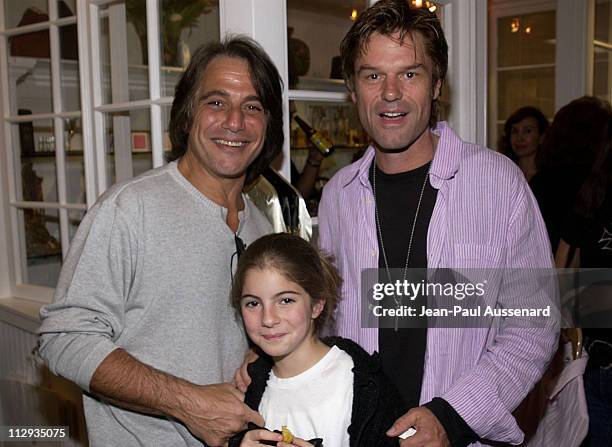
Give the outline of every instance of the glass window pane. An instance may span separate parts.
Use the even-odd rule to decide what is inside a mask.
[[[100,9],[100,45],[103,91],[103,103],[118,103],[149,98],[147,59],[147,39],[145,2],[137,0],[114,3]]]
[[[69,118],[64,120],[64,127],[63,131],[64,137],[64,143],[66,154],[66,165],[65,169],[66,173],[66,199],[68,203],[86,203],[85,186],[85,175],[83,151],[82,134],[81,122],[80,118]]]
[[[32,113],[47,113],[52,112],[52,102],[49,36],[49,30],[44,30],[35,32],[9,37],[10,54],[8,58],[9,78],[9,93],[11,114],[16,116],[18,109],[28,110]]]
[[[137,176],[153,167],[151,147],[150,124],[150,109],[143,109],[126,112],[110,113],[105,115],[107,150],[107,178],[110,184]]]
[[[555,63],[555,11],[549,11],[515,16],[502,17],[498,19],[498,67],[519,66],[534,64]]]
[[[37,120],[32,122],[27,122],[12,125],[12,134],[15,145],[14,150],[14,159],[17,164],[15,171],[18,186],[16,190],[18,195],[17,199],[21,201],[52,202],[57,202],[57,180],[55,150],[55,141],[52,120]]]
[[[612,25],[612,10],[610,7],[610,0],[598,0],[595,5],[595,39],[603,42],[612,43],[610,33]]]
[[[6,28],[12,28],[50,20],[48,18],[48,4],[47,0],[29,0],[27,1],[5,1],[4,4],[6,23]]]
[[[503,138],[504,134],[504,127],[505,121],[501,122],[498,122],[497,127],[497,131],[496,135],[498,136],[498,140],[500,140],[494,145],[488,147],[493,147],[499,151],[503,150],[502,149],[502,146],[500,142]]]
[[[57,0],[58,16],[61,18],[68,17],[76,15],[76,0]]]
[[[59,28],[60,44],[60,55],[61,59],[60,70],[60,83],[62,95],[63,111],[75,111],[80,110],[79,68],[78,62],[78,41],[76,24],[64,26]]]
[[[55,287],[62,264],[61,245],[59,234],[59,215],[58,210],[48,209],[21,209],[18,213],[20,225],[20,233],[25,244],[26,261],[25,265],[26,269],[23,273],[23,279],[25,283],[43,286]]]
[[[290,108],[293,117],[298,116],[326,137],[335,146],[335,151],[323,161],[311,194],[305,197],[310,213],[315,216],[323,186],[338,170],[359,158],[367,144],[368,138],[360,125],[356,109],[352,103],[327,103],[304,101],[290,101]],[[290,134],[292,171],[292,183],[296,185],[305,166],[310,150],[316,151],[296,121],[292,119],[290,126]]]
[[[596,47],[594,54],[593,86],[593,95],[603,100],[610,101],[610,51]]]
[[[287,6],[289,81],[289,89],[307,89],[302,85],[304,78],[342,79],[339,61],[339,44],[346,33],[352,25],[351,15],[353,8],[359,13],[367,7],[366,0],[354,0],[350,6],[347,2],[310,1],[306,2],[299,0],[287,0]],[[313,32],[313,30],[324,30],[324,32]]]
[[[111,87],[110,64],[111,57],[108,39],[108,17],[104,14],[108,11],[103,11],[100,16],[100,24],[99,22],[100,32],[99,48],[100,54],[100,72],[102,95],[102,103],[104,104],[112,102],[111,93]]]
[[[160,32],[161,82],[162,96],[173,96],[176,82],[189,62],[192,55],[199,46],[213,42],[218,42],[220,38],[219,9],[218,0],[181,1],[169,0],[160,0],[160,22],[159,26]]]
[[[76,233],[77,229],[86,213],[85,211],[75,210],[68,210],[69,237],[71,242]]]
[[[554,116],[554,103],[555,73],[554,68],[549,68],[504,71],[498,72],[498,120],[505,120],[517,109],[523,106],[529,105],[539,108],[549,118]]]

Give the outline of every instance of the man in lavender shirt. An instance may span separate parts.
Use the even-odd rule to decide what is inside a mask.
[[[547,235],[536,203],[520,171],[506,158],[490,150],[462,141],[445,122],[436,123],[436,104],[447,68],[447,45],[438,19],[426,9],[412,9],[407,0],[382,0],[361,14],[341,44],[344,77],[362,124],[373,142],[361,159],[337,173],[324,190],[319,210],[320,247],[334,255],[344,280],[343,298],[336,316],[338,334],[355,340],[370,352],[380,351],[384,370],[396,384],[408,410],[386,434],[395,437],[414,426],[417,434],[401,441],[401,446],[461,446],[488,440],[519,445],[525,436],[511,414],[542,375],[557,345],[558,331],[553,326],[525,327],[514,317],[505,317],[489,327],[461,329],[453,328],[430,328],[401,330],[362,327],[361,320],[360,275],[365,268],[455,268],[528,269],[553,267]],[[493,304],[497,308],[537,305],[542,296],[514,293],[502,281]]]

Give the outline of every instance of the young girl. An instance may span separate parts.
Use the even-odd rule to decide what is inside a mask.
[[[388,446],[399,445],[397,438],[388,438],[385,433],[402,413],[397,393],[388,380],[382,375],[377,354],[371,356],[351,340],[336,337],[325,339],[318,338],[321,328],[331,319],[337,303],[341,280],[330,259],[320,254],[307,242],[296,236],[282,233],[262,237],[249,246],[239,259],[231,296],[232,304],[239,312],[250,340],[263,351],[262,356],[248,367],[252,381],[245,395],[245,402],[264,416],[266,429],[257,428],[242,433],[231,439],[230,446],[242,446],[271,445],[308,447],[322,443],[323,447]],[[296,436],[293,441],[282,442],[283,436],[268,430],[280,430],[285,427]]]

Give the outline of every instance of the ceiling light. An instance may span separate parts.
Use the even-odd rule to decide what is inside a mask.
[[[518,32],[520,28],[520,22],[518,18],[513,18],[511,22],[511,32],[514,33]]]

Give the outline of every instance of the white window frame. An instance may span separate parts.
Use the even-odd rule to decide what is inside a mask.
[[[159,11],[159,0],[147,0],[147,25],[148,81],[149,99],[129,101],[127,59],[125,51],[113,52],[114,48],[124,49],[127,45],[126,35],[125,6],[112,0],[84,0],[87,5],[87,15],[86,20],[88,31],[82,38],[89,49],[89,69],[87,75],[90,90],[83,92],[83,97],[91,99],[87,109],[87,119],[93,131],[88,146],[92,150],[90,156],[95,157],[97,196],[111,186],[106,174],[106,152],[105,113],[120,111],[129,112],[135,110],[150,109],[152,163],[154,168],[164,165],[163,142],[162,107],[172,103],[172,97],[161,97]],[[126,132],[129,125],[129,117],[113,118],[116,137],[115,143],[115,158],[116,182],[131,178],[132,167],[131,150],[126,142],[130,140]],[[100,51],[100,41],[99,18],[102,14],[100,10],[108,5],[111,73],[111,103],[104,103],[103,98],[102,73]]]
[[[106,0],[77,0],[77,9],[75,17],[57,19],[57,0],[48,0],[49,21],[22,27],[7,29],[0,32],[0,72],[2,76],[1,96],[4,120],[0,136],[7,147],[11,147],[15,139],[14,131],[11,127],[16,123],[44,119],[53,119],[56,144],[56,168],[58,188],[58,203],[40,202],[32,203],[17,200],[16,187],[20,185],[19,174],[15,169],[14,152],[5,150],[0,159],[0,179],[8,192],[8,202],[4,193],[0,198],[0,244],[7,247],[6,254],[0,258],[0,298],[8,296],[31,299],[42,302],[49,302],[54,289],[27,284],[23,281],[26,264],[23,225],[19,220],[19,210],[23,208],[48,208],[57,209],[60,215],[60,226],[62,257],[66,256],[69,247],[68,210],[86,210],[94,204],[98,196],[110,186],[106,175],[104,114],[113,111],[128,111],[148,108],[150,112],[152,157],[154,168],[164,164],[163,144],[162,107],[172,104],[172,97],[161,97],[160,78],[158,0],[147,0],[148,61],[149,98],[141,101],[121,101],[127,83],[122,68],[127,69],[127,64],[113,64],[113,104],[103,104],[100,60],[99,56],[99,43],[98,14],[102,6],[109,5],[113,13],[120,14],[125,8],[115,2]],[[23,116],[11,114],[10,87],[8,83],[8,36],[50,28],[53,112]],[[60,56],[58,26],[78,23],[78,40],[81,111],[62,112],[62,97],[60,83]],[[63,118],[81,117],[82,126],[83,150],[86,204],[66,204],[66,181],[63,139]],[[125,44],[125,33],[111,33],[113,44],[120,46]],[[4,2],[0,2],[0,19],[4,24]],[[119,172],[117,181],[124,179],[126,175]]]
[[[593,95],[594,60],[594,56],[595,48],[599,48],[608,51],[610,61],[612,62],[612,46],[610,42],[603,42],[595,39],[595,16],[596,4],[595,0],[588,0],[587,13],[587,29],[586,33],[587,37],[586,52],[587,67],[585,84],[586,82],[586,94]],[[609,67],[608,72],[608,102],[612,102],[612,68]]]
[[[589,60],[589,48],[592,43],[592,22],[593,14],[588,13],[595,8],[592,0],[583,1],[567,0],[557,0],[557,9],[556,24],[557,30],[564,30],[556,33],[556,73],[555,96],[555,112],[572,100],[588,93],[591,75],[589,76]]]
[[[593,64],[592,57],[594,9],[594,0],[579,1],[573,0],[493,0],[493,13],[489,15],[489,24],[491,31],[491,44],[489,74],[491,91],[495,91],[497,84],[496,70],[497,66],[497,19],[505,16],[556,10],[556,24],[555,87],[555,112],[572,100],[592,92],[592,76]],[[491,99],[489,128],[492,129],[492,141],[497,141],[497,98],[495,94]]]
[[[48,21],[20,27],[4,28],[0,31],[0,44],[1,102],[3,118],[3,124],[0,136],[6,148],[12,148],[17,144],[18,138],[14,125],[18,123],[40,120],[51,120],[53,124],[53,134],[55,138],[55,162],[58,202],[29,202],[20,200],[16,185],[21,186],[20,172],[15,169],[16,155],[13,150],[4,150],[3,153],[6,190],[8,194],[8,201],[3,210],[8,222],[6,259],[3,263],[8,267],[8,289],[12,296],[33,298],[48,301],[54,289],[33,285],[24,281],[27,265],[25,245],[25,238],[20,210],[45,208],[57,210],[59,218],[59,232],[63,258],[68,253],[69,241],[68,211],[73,210],[86,210],[87,206],[83,204],[68,203],[66,196],[65,158],[63,132],[64,119],[80,117],[81,111],[63,111],[63,103],[60,72],[60,56],[59,27],[77,23],[77,16],[58,18],[57,0],[48,0]],[[40,113],[24,116],[17,115],[12,107],[16,108],[15,90],[9,85],[8,46],[8,37],[40,30],[48,30],[50,46],[52,113]],[[4,27],[5,19],[4,2],[0,2],[0,24]],[[7,287],[1,289],[4,295]]]
[[[449,123],[463,140],[485,146],[487,145],[487,109],[488,85],[487,66],[488,62],[487,27],[487,0],[447,0],[445,5],[443,26],[449,47],[449,67],[447,79],[451,93]]]
[[[491,146],[497,146],[497,142],[499,138],[497,131],[500,121],[498,117],[497,77],[498,69],[498,38],[497,40],[498,28],[497,24],[499,18],[517,15],[537,13],[542,12],[555,11],[558,17],[557,4],[557,0],[541,0],[537,1],[529,0],[494,0],[492,10],[488,17],[490,33],[490,44],[489,55],[490,65],[488,66],[490,83],[489,85],[490,91],[495,92],[490,98],[489,111],[489,120],[488,125],[490,133],[490,140]],[[551,64],[545,65],[555,67],[555,93],[559,88],[559,72],[557,61]],[[557,19],[556,29],[558,29],[559,24]]]

